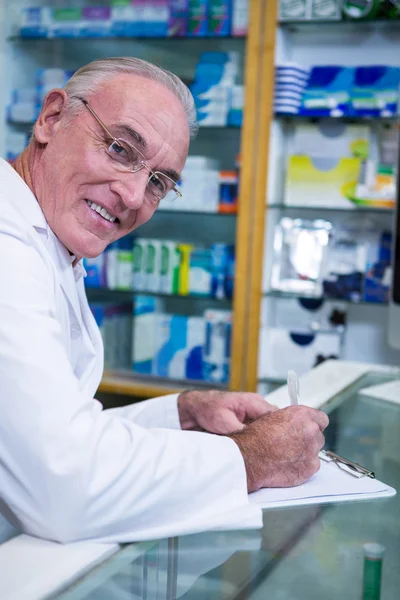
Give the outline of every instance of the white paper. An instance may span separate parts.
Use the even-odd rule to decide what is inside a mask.
[[[275,488],[263,489],[249,495],[250,502],[265,508],[275,508],[282,506],[303,505],[328,502],[333,503],[348,501],[388,497],[396,494],[396,490],[378,480],[366,476],[359,479],[342,470],[334,463],[321,461],[321,470],[307,482],[299,486],[288,488]]]
[[[400,405],[400,380],[396,380],[388,383],[371,386],[360,390],[359,394],[366,396],[376,399],[395,403]]]

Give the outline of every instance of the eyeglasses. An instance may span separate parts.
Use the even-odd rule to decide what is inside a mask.
[[[145,157],[140,150],[130,143],[120,138],[115,138],[110,132],[106,126],[84,98],[79,98],[86,107],[91,113],[112,141],[106,150],[107,155],[111,158],[116,168],[121,171],[136,173],[144,168],[148,170],[149,174],[146,190],[146,199],[156,205],[168,195],[168,199],[173,201],[182,196],[181,190],[175,181],[165,174],[161,172],[152,170],[147,163]]]

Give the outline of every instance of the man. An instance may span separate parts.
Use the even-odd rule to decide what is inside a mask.
[[[186,530],[189,523],[205,524],[210,517],[247,504],[247,493],[265,486],[299,485],[319,469],[318,450],[323,446],[327,416],[307,407],[292,407],[278,411],[256,394],[209,392],[188,392],[106,412],[93,397],[102,376],[102,342],[85,297],[80,258],[97,256],[112,242],[149,220],[166,193],[177,191],[177,182],[187,156],[191,129],[195,128],[193,99],[178,78],[141,60],[124,58],[95,61],[77,72],[64,88],[51,91],[45,98],[30,145],[12,166],[0,163],[0,253],[0,391],[0,508],[6,516],[30,534],[64,542],[81,539],[123,542],[169,536]]]

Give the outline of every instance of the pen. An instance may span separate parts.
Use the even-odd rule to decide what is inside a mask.
[[[299,382],[297,374],[291,369],[288,373],[287,379],[288,389],[290,400],[292,406],[297,406],[299,402]]]

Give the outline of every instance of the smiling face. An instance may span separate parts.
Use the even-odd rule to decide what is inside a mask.
[[[145,167],[135,173],[121,170],[107,151],[111,140],[87,108],[82,103],[82,109],[67,127],[62,117],[66,102],[65,92],[56,89],[47,96],[40,116],[35,126],[35,138],[42,145],[38,159],[33,169],[33,182],[34,192],[52,230],[72,254],[79,257],[94,257],[100,254],[107,245],[132,231],[149,220],[157,208],[157,204],[146,191],[150,172]],[[181,172],[187,156],[189,141],[189,129],[181,103],[171,91],[157,82],[135,75],[123,74],[115,77],[100,87],[88,100],[91,107],[97,114],[114,137],[121,138],[134,145],[143,153],[150,168],[168,174]]]

